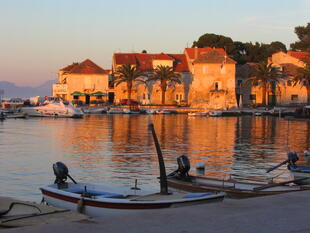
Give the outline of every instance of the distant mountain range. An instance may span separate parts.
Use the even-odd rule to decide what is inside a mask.
[[[21,98],[27,98],[35,96],[51,96],[52,94],[52,84],[57,83],[57,79],[53,80],[49,80],[42,84],[36,87],[21,86],[17,86],[13,83],[5,81],[0,81],[0,95],[1,97],[10,98],[16,97]]]

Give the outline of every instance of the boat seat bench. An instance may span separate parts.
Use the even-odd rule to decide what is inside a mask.
[[[126,197],[122,194],[114,193],[98,191],[94,190],[87,190],[87,193],[93,196],[104,198],[121,198]],[[85,192],[85,190],[84,189],[80,189],[72,188],[70,189],[66,189],[62,191],[64,191],[73,193],[77,194],[81,194]]]
[[[209,192],[206,192],[202,193],[189,193],[183,196],[183,198],[197,198],[206,196],[211,195],[212,195],[214,194]]]

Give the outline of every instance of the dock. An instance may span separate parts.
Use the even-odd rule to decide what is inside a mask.
[[[21,233],[66,233],[70,232],[79,233],[85,232],[100,233],[122,233],[120,232],[132,233],[233,233],[310,233],[310,191],[298,192],[262,197],[238,200],[230,199],[225,199],[223,202],[185,207],[160,210],[156,210],[146,213],[136,213],[98,218],[80,222],[70,222],[11,229],[2,229],[1,232]]]

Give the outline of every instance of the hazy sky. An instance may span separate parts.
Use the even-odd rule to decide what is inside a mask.
[[[203,0],[0,0],[0,81],[8,81],[21,85],[36,86],[48,80],[57,78],[57,71],[61,68],[74,62],[80,62],[89,58],[105,69],[111,69],[112,52],[141,52],[144,48],[149,52],[181,53],[186,46],[191,46],[193,41],[198,39],[203,33],[212,33],[224,35],[243,42],[263,42],[280,41],[288,45],[297,40],[294,30],[294,26],[305,26],[310,20],[310,0],[259,0],[255,1],[243,0],[223,0],[219,1]]]

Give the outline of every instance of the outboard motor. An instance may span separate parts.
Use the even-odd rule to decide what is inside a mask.
[[[57,163],[53,164],[53,170],[56,177],[55,182],[53,183],[57,184],[60,184],[65,183],[66,179],[67,181],[68,173],[68,169],[67,167],[64,163],[60,162],[55,162]]]
[[[178,169],[173,172],[172,173],[167,176],[169,177],[173,177],[182,178],[180,179],[185,178],[189,176],[188,173],[190,169],[190,162],[187,156],[183,155],[177,158],[178,168]]]
[[[291,166],[296,166],[295,162],[296,163],[299,159],[298,156],[296,152],[289,152],[288,155],[288,168],[289,170]]]
[[[190,169],[190,162],[187,156],[183,155],[177,158],[178,167],[178,171],[179,175],[183,177],[188,176],[188,173]]]

